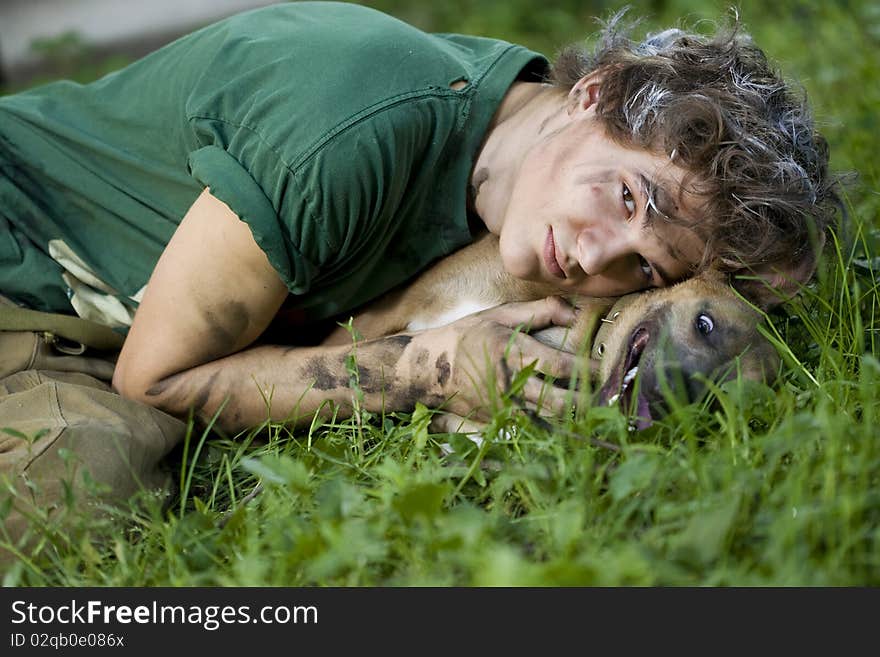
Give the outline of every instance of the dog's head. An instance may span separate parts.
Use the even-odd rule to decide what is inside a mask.
[[[617,404],[634,418],[635,426],[642,428],[667,411],[670,394],[683,401],[697,401],[705,394],[707,380],[720,382],[736,377],[739,371],[745,378],[767,382],[776,375],[780,359],[770,343],[758,330],[760,315],[733,292],[720,275],[708,272],[674,286],[622,297],[598,323],[585,312],[569,335],[576,340],[590,334],[589,324],[597,328],[592,340],[591,357],[599,362],[599,403],[605,405]]]

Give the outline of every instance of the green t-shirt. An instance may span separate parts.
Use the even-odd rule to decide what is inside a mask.
[[[0,292],[39,310],[76,313],[125,330],[157,260],[189,206],[206,186],[244,221],[308,319],[318,320],[345,312],[409,278],[434,259],[471,241],[466,214],[466,192],[471,168],[489,122],[510,84],[517,78],[537,79],[546,72],[546,59],[522,47],[492,39],[455,35],[427,34],[382,13],[352,4],[300,2],[282,4],[241,14],[188,35],[120,71],[87,85],[59,82],[0,99]]]

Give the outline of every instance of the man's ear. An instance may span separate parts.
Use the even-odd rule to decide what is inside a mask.
[[[577,112],[586,111],[598,102],[603,74],[597,70],[584,76],[571,88],[568,98],[568,112],[571,116]]]
[[[801,287],[811,279],[817,268],[819,255],[824,247],[825,235],[821,233],[815,245],[794,262],[765,265],[742,270],[733,275],[733,285],[741,294],[761,308],[767,310],[790,299],[798,293]]]

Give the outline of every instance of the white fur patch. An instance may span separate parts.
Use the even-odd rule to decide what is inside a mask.
[[[467,299],[463,299],[458,301],[456,305],[445,311],[435,315],[427,313],[413,319],[407,326],[407,330],[414,331],[434,328],[451,323],[468,315],[476,313],[494,306],[492,302],[484,302]]]

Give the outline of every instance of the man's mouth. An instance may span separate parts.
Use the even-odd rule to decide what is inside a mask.
[[[563,279],[567,277],[558,260],[556,245],[554,238],[552,226],[548,230],[544,246],[543,255],[546,269],[554,276]]]

